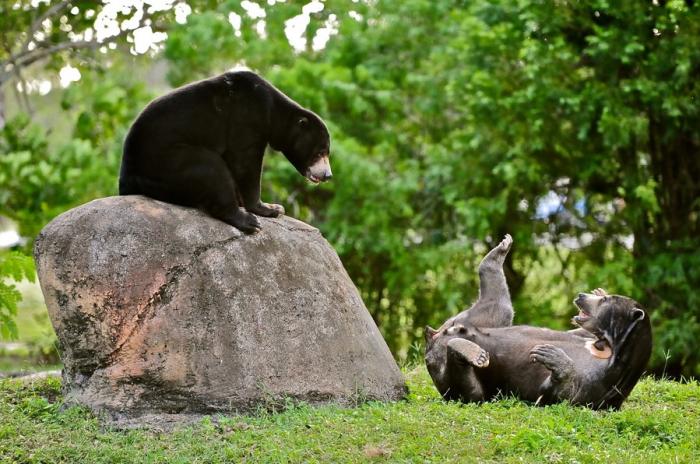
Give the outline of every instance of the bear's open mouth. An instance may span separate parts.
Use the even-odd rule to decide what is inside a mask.
[[[573,319],[574,323],[579,324],[579,325],[584,322],[588,321],[592,316],[587,310],[583,309],[580,303],[582,302],[580,297],[574,300],[574,304],[579,311],[578,315],[574,316]]]
[[[317,177],[312,174],[307,174],[306,178],[310,181],[315,184],[319,184],[321,181],[321,179]]]

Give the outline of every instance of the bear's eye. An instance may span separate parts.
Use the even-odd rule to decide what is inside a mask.
[[[309,122],[308,118],[304,117],[302,117],[298,120],[298,124],[302,126],[304,126]]]

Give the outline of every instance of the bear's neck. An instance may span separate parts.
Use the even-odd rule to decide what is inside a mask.
[[[282,151],[290,145],[289,134],[289,128],[294,122],[294,115],[301,109],[298,104],[283,95],[273,94],[271,107],[268,118],[268,141],[271,147],[276,150]]]

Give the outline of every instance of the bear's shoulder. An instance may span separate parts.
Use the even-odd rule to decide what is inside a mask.
[[[225,73],[221,76],[226,83],[231,86],[260,87],[268,88],[272,87],[270,83],[254,72],[246,69],[239,69],[235,70],[232,70]]]

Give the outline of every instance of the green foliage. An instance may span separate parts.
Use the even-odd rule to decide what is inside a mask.
[[[685,384],[643,379],[619,412],[597,412],[564,404],[545,407],[535,407],[510,398],[478,405],[443,402],[438,396],[425,370],[421,367],[406,372],[411,393],[406,401],[391,403],[367,403],[355,408],[341,408],[336,406],[312,407],[287,401],[285,411],[274,413],[263,410],[253,415],[207,417],[192,425],[167,433],[151,432],[143,430],[117,431],[103,427],[85,408],[63,408],[59,380],[53,379],[25,384],[11,380],[0,381],[0,455],[11,462],[146,462],[150,463],[287,462],[453,462],[693,462],[700,450],[697,437],[700,432],[697,407],[700,396],[700,386],[695,382]]]
[[[0,336],[4,338],[17,338],[17,328],[14,319],[17,314],[17,304],[21,299],[21,295],[12,281],[16,282],[26,279],[33,282],[35,278],[33,260],[29,257],[17,252],[0,252]]]
[[[515,301],[517,322],[566,328],[573,309],[570,302],[575,293],[599,286],[636,298],[651,314],[655,330],[654,372],[680,376],[700,373],[700,302],[695,292],[700,283],[700,142],[699,71],[700,6],[694,2],[551,2],[390,0],[373,3],[339,0],[325,2],[322,11],[310,12],[303,2],[255,2],[263,13],[254,19],[238,1],[195,0],[186,24],[175,24],[170,10],[154,16],[154,30],[168,30],[163,53],[170,85],[177,85],[244,64],[260,72],[294,99],[316,111],[330,124],[335,177],[329,185],[310,187],[279,154],[266,158],[263,198],[284,204],[289,214],[317,225],[334,245],[394,353],[403,358],[420,338],[423,325],[438,325],[476,297],[476,267],[483,253],[508,232],[516,242],[505,269]],[[45,221],[74,204],[115,192],[121,140],[130,121],[148,98],[133,72],[147,65],[117,51],[103,57],[76,61],[84,77],[61,98],[74,131],[70,140],[60,141],[22,119],[9,122],[0,143],[0,174],[10,189],[0,191],[2,213],[18,220],[25,235],[32,236]],[[290,45],[285,30],[298,15],[309,17],[302,47]],[[336,31],[324,47],[314,47],[314,38],[330,25]],[[231,24],[232,13],[241,18],[238,31]],[[21,40],[27,32],[7,24]]]
[[[0,140],[0,144],[4,153],[0,159],[0,181],[4,187],[0,193],[0,200],[3,205],[1,213],[18,221],[22,226],[22,232],[28,232],[32,238],[48,219],[58,214],[79,201],[78,194],[83,194],[93,180],[85,175],[103,167],[99,164],[94,162],[95,150],[89,140],[73,139],[65,146],[55,151],[49,150],[44,134],[24,116],[20,116],[8,122],[2,130],[4,138]],[[81,198],[91,198],[87,194]]]
[[[51,137],[50,130],[41,126],[22,113],[11,119],[0,130],[0,183],[3,187],[0,191],[0,213],[19,222],[21,234],[32,239],[46,223],[58,214],[77,205],[98,197],[116,194],[118,174],[121,156],[121,143],[130,123],[151,96],[145,90],[143,83],[131,81],[127,68],[130,63],[114,62],[109,70],[97,68],[81,79],[81,85],[68,88],[63,94],[61,100],[62,118],[68,120],[73,131],[60,137]]]
[[[301,103],[313,108],[331,122],[336,180],[319,191],[305,187],[282,162],[268,162],[268,177],[284,182],[267,191],[302,217],[317,223],[336,248],[393,350],[400,353],[418,338],[423,324],[437,324],[475,298],[474,269],[482,253],[509,231],[517,243],[507,269],[519,321],[565,327],[571,314],[570,300],[575,293],[600,285],[636,298],[653,313],[659,335],[653,365],[675,375],[696,373],[700,350],[697,321],[700,310],[693,290],[700,282],[691,265],[698,260],[698,149],[698,107],[689,96],[697,95],[698,80],[691,77],[700,65],[698,7],[681,3],[660,5],[625,2],[614,7],[606,2],[556,5],[555,14],[548,3],[477,1],[461,7],[444,1],[385,1],[371,7],[329,1],[323,14],[337,14],[338,32],[321,53],[307,49],[294,57],[290,44],[278,37],[284,21],[299,13],[299,8],[263,6],[270,20],[267,39],[256,37],[253,20],[243,19],[240,38],[224,36],[236,45],[211,55],[212,59],[185,57],[186,44],[197,42],[201,29],[216,30],[232,9],[224,3],[172,31],[165,50],[173,71],[182,74],[174,83],[217,72],[220,59],[252,65]],[[562,204],[551,214],[537,212],[540,200],[554,193]],[[352,19],[346,9],[355,9],[363,19]],[[570,252],[566,247],[575,242],[583,244]],[[632,237],[632,251],[624,246]]]

